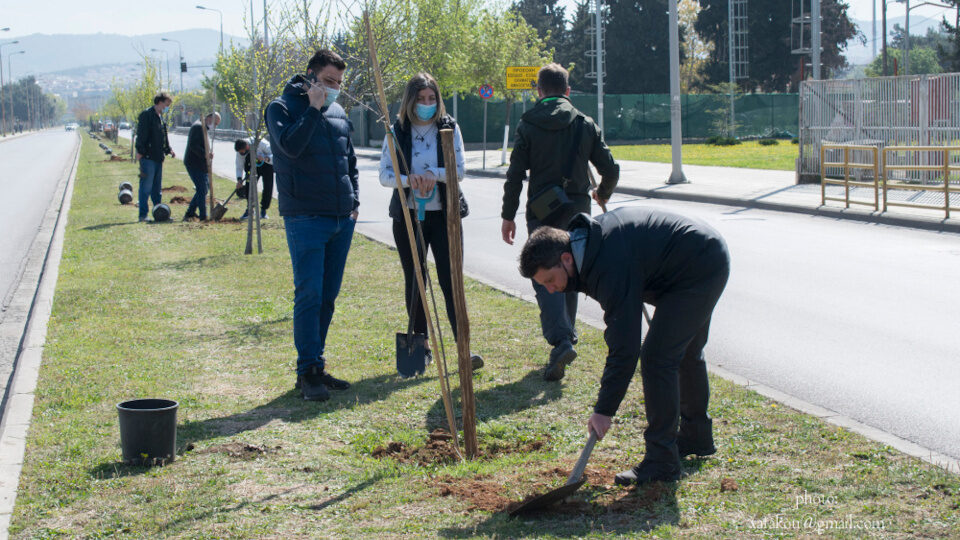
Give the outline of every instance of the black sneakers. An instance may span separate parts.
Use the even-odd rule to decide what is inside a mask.
[[[306,373],[298,375],[296,386],[300,389],[303,399],[309,401],[327,401],[330,397],[329,390],[323,381],[324,371],[316,366],[312,366]]]
[[[679,466],[663,463],[651,462],[645,460],[630,470],[619,473],[615,476],[615,484],[628,486],[633,484],[640,485],[656,481],[672,482],[680,479],[681,473]]]
[[[573,349],[573,346],[568,340],[553,348],[550,354],[548,363],[544,371],[543,378],[547,381],[559,381],[565,376],[565,367],[573,361],[577,356],[577,352]]]
[[[321,369],[320,381],[329,388],[335,390],[345,390],[350,388],[350,384],[344,380],[338,379],[334,377],[322,370]]]

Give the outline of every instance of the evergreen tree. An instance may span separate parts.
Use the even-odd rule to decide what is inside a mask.
[[[610,0],[609,20],[605,30],[605,60],[606,68],[605,91],[612,94],[669,93],[668,0]]]
[[[513,5],[512,9],[525,20],[528,25],[536,29],[540,38],[545,40],[547,48],[554,48],[554,57],[560,55],[564,45],[566,32],[565,8],[559,4],[558,0],[517,0]]]
[[[593,0],[581,0],[576,5],[569,29],[565,32],[563,45],[555,57],[558,63],[570,70],[570,86],[572,90],[585,93],[594,92],[596,88],[595,79],[585,77],[591,69],[591,61],[586,53],[594,48],[595,38],[593,34],[588,34],[588,30],[594,26],[594,17],[590,12],[590,6]]]

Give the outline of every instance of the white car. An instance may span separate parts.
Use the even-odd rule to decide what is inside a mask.
[[[65,131],[73,131],[77,130],[79,126],[78,125],[77,123],[69,123],[65,125]]]

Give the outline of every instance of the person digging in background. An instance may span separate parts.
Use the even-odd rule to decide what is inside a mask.
[[[273,156],[269,142],[262,138],[257,147],[256,156],[256,179],[262,179],[263,187],[261,191],[260,214],[261,219],[268,219],[266,211],[270,206],[273,197],[274,177]],[[237,153],[236,160],[237,190],[239,194],[243,194],[241,198],[246,198],[246,194],[249,190],[249,186],[244,183],[250,179],[252,169],[251,156],[249,151],[250,141],[243,139],[237,139],[234,148]],[[244,220],[248,218],[248,212],[246,209],[239,220]]]
[[[545,226],[536,230],[525,243],[520,256],[520,273],[544,286],[549,291],[580,291],[597,300],[603,309],[606,328],[604,336],[609,349],[593,414],[588,419],[588,430],[604,438],[640,361],[647,426],[644,432],[646,455],[636,467],[616,475],[615,483],[623,485],[679,480],[681,456],[715,454],[711,419],[708,414],[709,388],[703,349],[707,341],[712,312],[729,278],[729,254],[724,240],[716,230],[699,220],[648,208],[620,208],[592,219],[587,213],[576,216],[565,230]],[[656,307],[645,339],[641,342],[641,327],[644,301]]]
[[[172,98],[165,92],[160,92],[154,98],[154,105],[141,112],[138,117],[135,147],[136,151],[135,159],[139,162],[140,174],[138,193],[138,218],[140,222],[146,221],[148,213],[148,201],[152,201],[155,206],[161,203],[162,189],[162,168],[165,154],[175,158],[175,153],[170,147],[167,132],[167,128],[162,116],[172,104]]]
[[[539,70],[537,87],[540,99],[534,107],[523,115],[517,129],[504,189],[502,212],[502,239],[512,246],[516,232],[515,217],[517,213],[522,186],[528,170],[530,175],[527,191],[526,220],[528,234],[543,224],[562,228],[579,212],[590,212],[591,203],[588,161],[596,166],[603,180],[592,196],[601,203],[609,199],[619,179],[619,167],[593,121],[573,106],[569,99],[568,71],[558,64],[550,64]],[[566,365],[575,360],[577,293],[550,293],[534,281],[533,285],[539,309],[543,336],[552,347],[544,373],[544,380],[555,381],[563,378]],[[543,202],[551,197],[557,202],[567,201],[548,214],[539,210],[550,205]]]
[[[294,289],[293,335],[297,354],[297,386],[306,400],[324,401],[330,398],[329,389],[342,390],[349,388],[349,383],[331,376],[326,370],[325,345],[357,219],[359,202],[358,172],[354,150],[350,136],[350,125],[344,109],[336,102],[346,65],[340,56],[330,50],[319,50],[309,60],[305,74],[294,76],[286,85],[281,96],[270,103],[265,112],[267,127],[273,146],[279,196],[279,213],[283,218],[293,271]]]
[[[449,322],[456,338],[457,326],[451,277],[447,222],[446,170],[440,136],[440,129],[453,129],[456,160],[455,166],[459,177],[464,175],[463,141],[460,130],[455,120],[446,114],[438,85],[432,76],[426,73],[419,73],[407,81],[397,119],[393,127],[398,151],[401,180],[413,223],[418,219],[417,204],[424,206],[424,220],[420,223],[423,236],[417,243],[421,268],[426,269],[425,248],[432,250],[439,284],[443,293]],[[424,309],[416,296],[417,284],[413,259],[388,145],[385,137],[379,166],[380,184],[393,190],[388,214],[393,220],[393,233],[405,280],[405,299],[408,316],[414,319],[413,332],[427,335],[427,323]],[[458,211],[462,217],[468,216],[468,207],[461,191]],[[471,353],[472,368],[477,370],[483,366],[483,358]],[[428,349],[426,353],[429,362],[433,353]]]
[[[207,154],[207,146],[204,140],[204,131],[202,122],[206,124],[207,132],[220,124],[221,118],[218,112],[213,112],[192,124],[189,131],[183,161],[188,174],[195,186],[195,193],[189,204],[184,217],[184,221],[198,217],[202,221],[207,221],[206,196],[209,181],[208,166],[208,159],[213,160],[213,152]]]

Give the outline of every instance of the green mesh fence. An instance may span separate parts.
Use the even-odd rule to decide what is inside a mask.
[[[670,94],[605,95],[605,138],[612,143],[628,143],[634,141],[667,140],[670,136]],[[799,101],[797,94],[747,94],[736,97],[734,105],[737,137],[795,137],[798,131]],[[729,122],[729,97],[725,95],[681,95],[682,129],[684,140],[705,139],[715,135],[725,135]],[[479,143],[483,141],[483,100],[476,95],[458,97],[457,118],[466,143]],[[490,147],[502,144],[504,126],[507,121],[508,103],[502,100],[490,100],[487,106],[487,142]],[[357,131],[375,142],[383,138],[384,131],[371,114],[358,115],[356,109],[351,116],[355,124],[359,121],[365,122],[365,132],[361,129]],[[588,115],[596,119],[597,103],[595,95],[571,95],[572,104]],[[514,102],[509,115],[511,139],[524,109],[524,103]],[[453,113],[452,98],[447,98],[444,103],[449,114]],[[395,118],[397,105],[391,105],[391,117]],[[527,110],[533,106],[533,100],[526,103]]]

